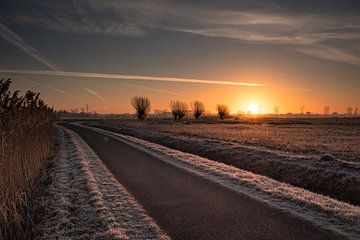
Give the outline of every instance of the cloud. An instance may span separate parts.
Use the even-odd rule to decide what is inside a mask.
[[[31,81],[32,83],[41,87],[43,87],[53,91],[64,95],[69,96],[78,100],[84,101],[83,100],[82,98],[78,96],[62,90],[60,89],[54,88],[47,85],[41,84],[35,81]]]
[[[259,83],[239,82],[231,81],[211,80],[203,79],[187,78],[165,77],[148,76],[138,75],[130,75],[114,74],[92,73],[81,72],[51,71],[24,70],[18,70],[0,69],[0,72],[7,73],[27,74],[38,75],[61,76],[67,77],[94,78],[112,79],[127,80],[155,81],[173,82],[184,83],[210,84],[221,85],[247,86],[248,87],[264,87],[267,85]]]
[[[95,0],[73,1],[71,5],[54,4],[44,3],[34,6],[21,14],[2,11],[4,21],[27,26],[35,26],[49,29],[53,31],[63,32],[117,36],[140,37],[152,32],[156,29],[183,32],[210,37],[227,38],[257,44],[274,44],[283,45],[289,49],[317,58],[354,64],[354,59],[349,61],[349,57],[339,57],[339,54],[331,53],[324,53],[324,49],[329,46],[329,42],[334,43],[341,41],[348,43],[360,41],[360,15],[353,12],[346,14],[337,13],[335,8],[330,14],[324,15],[311,10],[307,4],[307,11],[292,10],[289,4],[270,1],[240,1],[228,5],[221,1],[210,1],[205,4],[183,1],[146,1],[142,0],[134,1],[107,1]],[[356,44],[341,44],[336,48],[343,52],[353,52],[353,58],[357,58],[358,52],[353,51]],[[319,54],[308,50],[300,51],[297,49],[318,49]],[[332,4],[336,7],[344,4]]]
[[[101,100],[105,100],[106,99],[95,91],[91,89],[87,88],[83,88],[84,90],[85,91],[92,95]]]
[[[330,47],[320,46],[316,46],[318,47],[310,47],[297,49],[296,51],[318,58],[326,60],[338,61],[339,62],[344,62],[359,66],[360,66],[360,57],[357,56],[347,52],[343,50]]]
[[[59,67],[57,66],[48,59],[40,54],[37,50],[30,46],[20,37],[15,33],[5,26],[4,24],[0,23],[0,35],[3,39],[11,44],[15,45],[27,54],[36,60],[42,63],[51,69],[55,71],[59,69]]]

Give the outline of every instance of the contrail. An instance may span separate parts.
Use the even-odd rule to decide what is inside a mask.
[[[75,95],[64,91],[59,89],[55,88],[45,85],[39,83],[35,81],[31,81],[32,83],[41,87],[43,87],[59,93],[72,97],[79,100],[83,101],[83,99]]]
[[[94,73],[78,72],[56,71],[49,71],[27,70],[16,70],[0,69],[0,72],[7,73],[29,74],[38,75],[64,76],[77,77],[93,78],[114,79],[131,80],[154,81],[176,82],[189,83],[211,84],[222,85],[232,85],[243,86],[258,87],[262,87],[266,86],[265,84],[244,82],[226,81],[213,80],[203,79],[185,78],[167,77],[145,76],[139,75],[130,75],[114,74]]]
[[[143,89],[157,92],[164,93],[177,96],[184,96],[183,94],[171,91],[159,89],[158,88],[154,88],[146,87],[138,85],[132,84],[123,83],[122,85],[123,85],[136,88],[141,89]]]
[[[101,100],[105,100],[106,99],[95,91],[91,89],[85,88],[83,88],[84,90],[85,91],[92,95]]]
[[[33,58],[37,60],[45,65],[51,69],[55,71],[59,70],[59,67],[48,59],[40,54],[37,50],[30,46],[19,36],[4,25],[4,24],[0,23],[0,36],[6,41],[16,46]]]

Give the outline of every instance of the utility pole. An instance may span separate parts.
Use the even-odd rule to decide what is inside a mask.
[[[88,104],[86,104],[86,113],[89,113],[88,109],[89,111],[88,107]]]
[[[304,115],[305,106],[301,106],[300,109],[301,115]]]
[[[324,116],[328,116],[330,111],[330,107],[329,106],[325,106],[324,109]]]

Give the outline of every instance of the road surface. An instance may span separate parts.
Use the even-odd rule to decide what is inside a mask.
[[[79,134],[98,155],[113,174],[135,197],[148,213],[172,239],[228,239],[245,239],[258,240],[262,239],[283,240],[295,239],[304,240],[320,240],[343,239],[333,233],[315,226],[308,222],[290,215],[238,193],[233,192],[217,184],[170,165],[148,154],[115,139],[110,138],[96,132],[77,126],[66,124],[64,125]]]

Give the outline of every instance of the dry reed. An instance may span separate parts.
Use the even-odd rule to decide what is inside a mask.
[[[23,96],[19,96],[19,91],[11,92],[10,89],[11,79],[6,80],[2,79],[0,83],[0,183],[0,239],[13,239],[20,238],[24,230],[23,225],[26,220],[24,210],[27,205],[28,197],[31,192],[38,177],[50,152],[51,146],[51,139],[52,123],[54,119],[54,115],[53,110],[46,105],[39,97],[39,93],[29,91]]]

